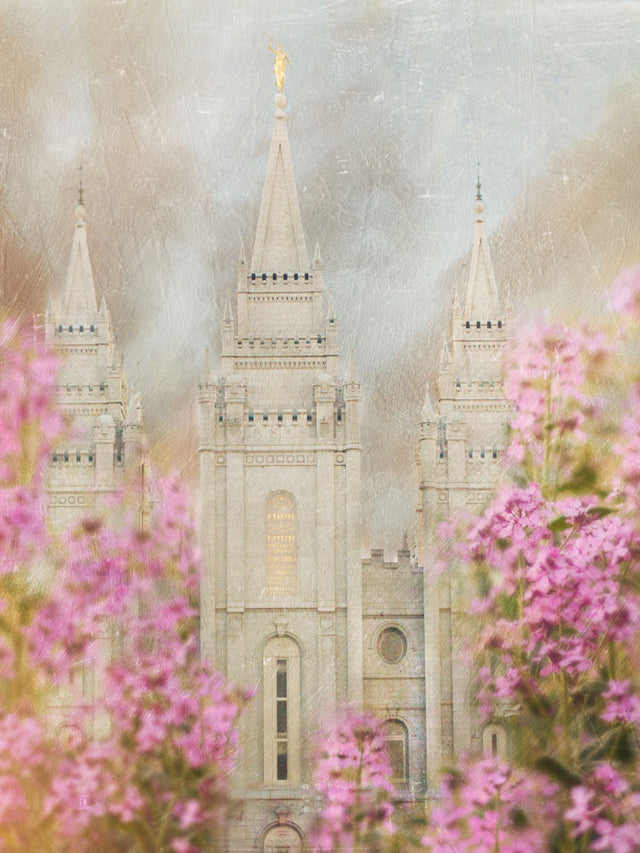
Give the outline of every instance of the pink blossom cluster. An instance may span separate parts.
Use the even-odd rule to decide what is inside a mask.
[[[141,534],[137,525],[125,524],[117,530],[98,518],[85,519],[60,542],[52,543],[44,525],[43,474],[50,442],[63,426],[54,411],[55,361],[37,344],[26,344],[14,327],[5,325],[0,334],[0,572],[4,576],[0,594],[0,850],[48,849],[65,853],[112,849],[172,850],[176,853],[194,853],[211,849],[222,820],[227,781],[237,747],[236,720],[246,697],[199,660],[197,640],[198,555],[186,496],[175,479],[157,485],[158,510],[150,529]],[[52,728],[49,708],[58,690],[66,691],[64,736]],[[36,559],[46,563],[55,582],[34,581],[32,569]],[[90,674],[96,690],[80,689],[82,671]]]
[[[631,389],[620,428],[618,439],[615,446],[615,450],[618,455],[618,468],[614,477],[613,486],[616,496],[622,499],[623,505],[627,512],[637,516],[640,511],[640,383],[635,382]]]
[[[632,523],[608,512],[594,497],[568,498],[556,501],[545,500],[536,484],[523,488],[504,489],[471,531],[467,544],[469,561],[478,561],[490,568],[493,583],[487,596],[474,604],[476,611],[483,614],[485,626],[480,635],[480,651],[497,653],[502,665],[492,673],[487,667],[479,674],[484,686],[480,692],[489,709],[497,697],[521,702],[544,689],[544,680],[562,675],[573,688],[585,675],[595,679],[608,660],[610,645],[633,643],[640,627],[640,596],[623,580],[640,553],[640,536]]]
[[[350,712],[337,717],[330,729],[319,738],[315,758],[315,784],[324,799],[313,841],[315,851],[342,851],[346,853],[365,848],[373,850],[379,832],[388,833],[394,829],[390,819],[393,813],[392,797],[395,789],[389,780],[391,770],[385,743],[383,722],[370,714],[358,714]]]
[[[640,321],[640,265],[623,271],[615,278],[609,297],[610,306],[616,313],[633,321]]]
[[[557,786],[539,774],[518,771],[499,759],[491,758],[465,764],[445,777],[442,788],[442,800],[432,811],[427,832],[422,839],[422,846],[432,853],[493,853],[498,850],[502,853],[525,853],[544,849],[546,837],[556,821],[558,809],[555,803],[558,792]]]
[[[90,715],[103,710],[109,721],[109,735],[68,757],[47,801],[48,814],[55,816],[64,835],[75,840],[79,826],[88,838],[97,826],[114,825],[153,838],[154,849],[206,850],[215,829],[222,823],[228,774],[233,766],[237,745],[236,720],[246,696],[234,689],[199,659],[196,637],[197,621],[192,599],[197,572],[191,522],[185,508],[184,495],[173,480],[159,486],[161,507],[152,530],[142,536],[137,530],[114,531],[90,520],[68,537],[69,557],[62,570],[63,583],[55,602],[39,609],[31,636],[34,655],[52,675],[67,674],[78,654],[85,660],[98,637],[120,638],[122,649],[104,668],[104,693],[100,701],[88,708]],[[77,802],[81,794],[86,807],[78,818]],[[158,582],[164,585],[164,596],[159,593]]]
[[[585,421],[599,411],[602,401],[585,391],[586,380],[596,372],[611,348],[604,335],[558,326],[539,326],[520,339],[510,350],[505,381],[505,394],[515,407],[512,423],[512,439],[506,458],[517,466],[523,466],[544,486],[550,477],[557,483],[570,478],[572,455],[586,438]]]
[[[17,323],[6,321],[0,327],[0,575],[13,572],[16,568],[29,562],[42,551],[44,543],[44,505],[41,487],[45,464],[51,441],[61,432],[62,420],[53,406],[57,360],[37,343],[29,341],[27,334]]]
[[[595,767],[586,777],[581,784],[571,788],[571,806],[564,812],[572,837],[580,841],[588,842],[590,850],[611,853],[634,853],[640,848],[640,791],[633,789],[626,778],[609,762],[603,762]]]

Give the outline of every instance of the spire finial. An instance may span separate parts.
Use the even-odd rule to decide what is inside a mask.
[[[82,224],[85,217],[85,213],[82,177],[82,165],[79,165],[79,172],[78,195],[78,200],[76,208],[76,220],[78,225]]]
[[[484,211],[484,206],[482,198],[481,186],[480,173],[480,161],[478,158],[477,165],[478,169],[477,173],[476,196],[476,200],[474,206],[474,211],[478,219],[481,219],[482,215]]]

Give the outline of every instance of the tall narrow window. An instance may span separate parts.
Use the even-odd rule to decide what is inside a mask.
[[[277,759],[276,777],[278,781],[288,780],[288,738],[287,715],[287,659],[278,659],[276,666],[276,725]]]
[[[399,720],[388,720],[385,724],[385,738],[389,760],[391,767],[391,780],[398,785],[406,785],[409,779],[408,731],[405,724]]]
[[[296,784],[299,780],[300,770],[300,657],[298,646],[290,637],[276,637],[268,642],[265,648],[263,665],[264,761],[264,776],[265,786],[280,783]]]

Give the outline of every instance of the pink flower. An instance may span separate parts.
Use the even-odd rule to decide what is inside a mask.
[[[636,320],[640,319],[640,266],[626,269],[617,276],[610,291],[610,306],[616,313],[625,314]]]

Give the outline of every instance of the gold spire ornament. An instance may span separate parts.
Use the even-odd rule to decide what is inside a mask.
[[[292,67],[288,55],[282,48],[281,42],[278,42],[278,48],[276,49],[272,48],[273,39],[269,39],[269,50],[275,55],[274,64],[274,72],[278,89],[282,92],[284,84],[286,66],[287,62],[291,68]]]

